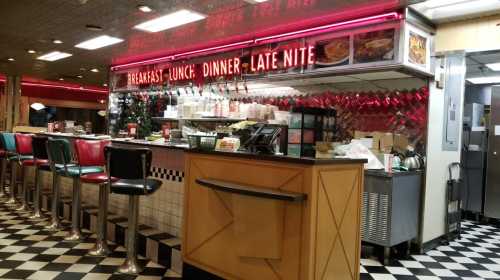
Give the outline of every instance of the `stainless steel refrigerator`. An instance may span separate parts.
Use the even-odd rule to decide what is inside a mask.
[[[491,112],[489,128],[488,147],[486,181],[485,195],[484,214],[486,217],[495,218],[500,218],[500,86],[493,86],[491,96]]]

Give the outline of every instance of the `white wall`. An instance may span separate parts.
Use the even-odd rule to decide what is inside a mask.
[[[422,242],[427,242],[441,236],[445,233],[445,218],[446,208],[445,200],[446,182],[448,179],[448,167],[451,162],[460,162],[461,151],[445,151],[442,149],[445,102],[444,101],[444,91],[435,87],[435,83],[431,81],[430,88],[429,111],[427,150],[427,159],[426,174],[425,191],[423,211],[422,236]],[[460,105],[463,109],[464,96],[461,96]],[[463,116],[460,115],[459,124],[462,128]],[[462,139],[460,135],[459,146],[460,148]]]

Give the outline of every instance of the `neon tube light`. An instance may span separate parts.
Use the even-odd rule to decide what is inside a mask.
[[[369,17],[352,20],[330,24],[316,27],[302,30],[296,31],[280,34],[255,39],[256,44],[271,40],[286,38],[305,34],[310,35],[314,33],[323,32],[345,26],[355,25],[358,24],[362,24],[374,21],[385,20],[400,19],[401,15],[397,12],[388,13]]]
[[[143,60],[139,61],[116,65],[111,67],[111,70],[116,70],[129,67],[155,63],[156,62],[163,62],[186,56],[211,52],[226,49],[255,44],[256,45],[269,41],[280,40],[287,38],[287,39],[294,36],[318,34],[342,27],[353,25],[358,25],[370,23],[401,19],[402,15],[396,12],[391,12],[378,15],[351,20],[329,24],[311,28],[290,32],[257,38],[253,40],[246,40],[224,45],[211,47],[202,49],[185,52],[152,59]]]
[[[56,88],[72,90],[83,91],[95,92],[100,93],[108,93],[108,91],[106,90],[91,89],[80,87],[73,87],[57,85],[53,85],[36,83],[26,82],[22,82],[21,85],[28,86],[41,87],[52,88]]]
[[[154,58],[156,59],[151,59],[135,62],[127,63],[114,66],[111,67],[112,70],[118,70],[116,69],[127,67],[139,65],[150,64],[156,62],[163,62],[171,60],[175,59],[174,58],[174,56],[164,56],[166,57]]]
[[[213,47],[197,50],[182,53],[173,55],[173,58],[181,57],[186,56],[203,53],[215,51],[223,49],[227,49],[238,46],[251,44],[255,41],[253,40],[246,40],[248,41],[244,41],[225,45]]]
[[[249,40],[245,41],[239,42],[218,46],[202,49],[181,53],[169,56],[135,62],[123,64],[111,67],[112,70],[117,70],[117,69],[131,66],[149,64],[156,62],[163,62],[176,59],[175,58],[191,55],[197,54],[224,49],[228,49],[230,48],[237,47],[250,44],[254,42],[254,40]]]

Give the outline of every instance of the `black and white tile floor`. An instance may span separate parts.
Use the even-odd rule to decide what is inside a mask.
[[[68,279],[72,280],[129,279],[164,279],[168,280],[181,279],[179,275],[159,265],[144,259],[140,261],[147,267],[140,275],[136,276],[119,274],[115,273],[116,269],[124,260],[126,253],[123,247],[110,245],[114,252],[107,257],[92,257],[85,254],[93,246],[94,236],[90,236],[84,243],[73,243],[62,241],[67,231],[62,231],[54,233],[44,230],[45,220],[30,220],[27,213],[18,212],[0,203],[0,279],[26,279],[59,280]],[[413,255],[403,260],[395,260],[388,266],[384,266],[380,262],[369,259],[361,259],[361,280],[377,280],[412,279],[425,280],[444,279],[449,280],[500,279],[500,229],[496,227],[465,222],[462,238],[453,242],[446,246],[442,246],[423,255]]]
[[[45,220],[33,220],[28,218],[29,214],[16,211],[0,203],[0,279],[12,279],[73,280],[82,279],[86,280],[117,279],[127,280],[132,279],[142,280],[165,279],[169,280],[180,279],[180,276],[162,266],[143,259],[139,260],[147,267],[139,276],[119,274],[115,272],[118,266],[124,261],[126,255],[125,248],[110,244],[114,252],[107,257],[94,257],[86,255],[88,249],[92,247],[96,237],[92,235],[83,243],[73,243],[62,241],[67,231],[51,232],[44,230]]]
[[[423,280],[436,280],[440,279],[453,280],[457,280],[464,279],[468,280],[483,279],[500,279],[500,229],[496,227],[488,225],[481,225],[469,222],[463,222],[463,232],[461,239],[450,242],[448,246],[441,246],[428,252],[424,255],[412,255],[406,259],[393,261],[390,266],[384,266],[377,261],[366,259],[361,259],[361,280],[393,280],[397,279],[406,280],[414,279]]]

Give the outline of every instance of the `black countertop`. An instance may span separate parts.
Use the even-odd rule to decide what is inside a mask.
[[[175,149],[184,150],[189,149],[187,145],[178,144],[169,142],[163,143],[157,143],[150,141],[134,139],[130,140],[126,140],[122,138],[102,138],[98,136],[78,135],[67,133],[49,133],[43,132],[45,133],[39,133],[37,134],[53,137],[64,137],[77,139],[96,140],[109,140],[113,143],[134,145],[143,146],[158,147],[162,148]],[[105,134],[100,136],[106,136]]]
[[[368,160],[364,159],[334,158],[332,159],[319,159],[307,157],[301,157],[283,156],[263,154],[258,154],[246,152],[230,152],[210,151],[190,150],[187,145],[180,145],[169,142],[165,143],[155,143],[150,141],[133,139],[134,140],[126,140],[119,138],[112,138],[104,139],[97,136],[75,135],[68,133],[40,133],[38,134],[54,137],[65,137],[78,139],[97,140],[110,140],[113,142],[111,143],[143,146],[157,147],[162,148],[184,150],[188,152],[208,154],[242,158],[263,160],[283,162],[299,164],[318,165],[347,164],[364,164]]]
[[[343,158],[323,159],[319,159],[307,157],[299,157],[285,156],[262,154],[258,154],[246,152],[232,152],[210,151],[204,151],[191,149],[187,149],[186,152],[191,153],[196,153],[210,155],[216,155],[230,157],[262,160],[283,162],[290,163],[298,164],[319,165],[347,164],[363,164],[368,161],[365,159],[355,159]]]
[[[365,170],[365,176],[370,176],[387,177],[389,178],[401,176],[406,176],[423,174],[423,170],[402,171],[396,171],[396,170],[391,173],[385,172],[382,168],[381,170],[371,169],[367,169],[369,170]]]

